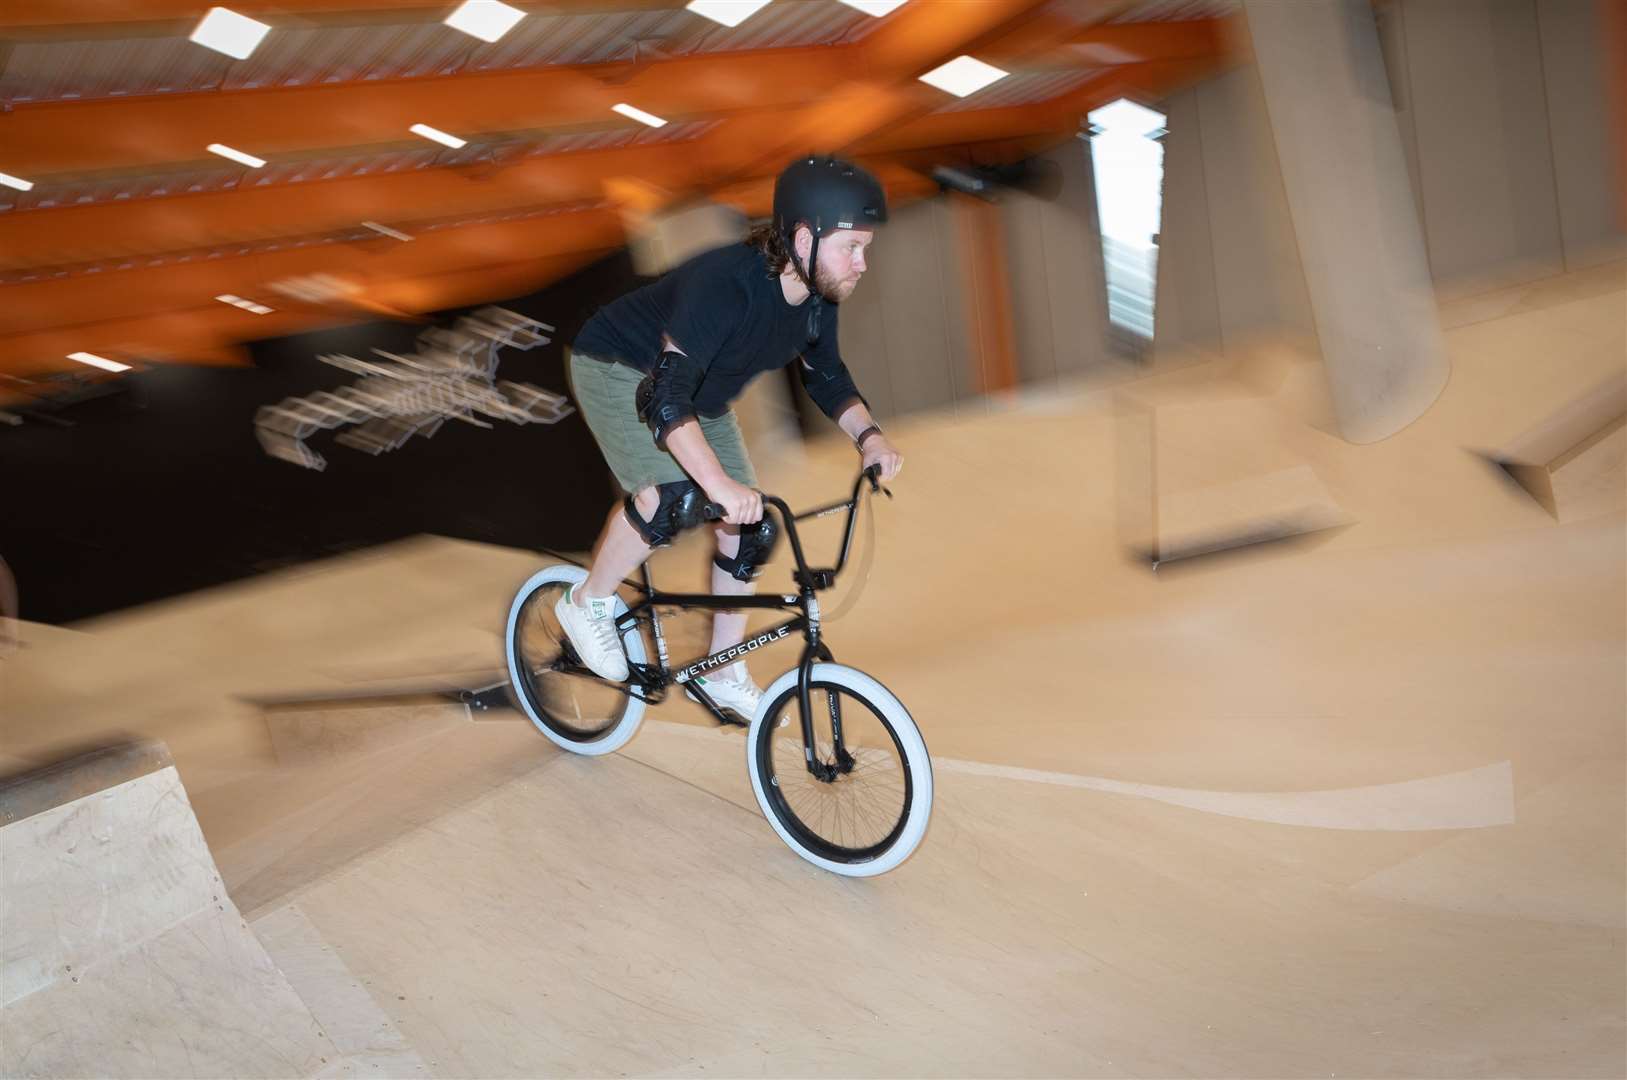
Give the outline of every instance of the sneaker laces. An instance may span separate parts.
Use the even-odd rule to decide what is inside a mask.
[[[609,615],[599,618],[593,618],[590,613],[589,622],[597,644],[604,648],[612,651],[619,648],[619,638],[614,623],[614,615]]]
[[[594,597],[584,597],[588,602],[579,609],[584,613],[597,645],[604,648],[615,649],[619,647],[619,636],[616,629],[613,603],[607,598],[602,600],[605,614],[595,617],[593,613]],[[576,603],[574,594],[566,599],[568,603]]]

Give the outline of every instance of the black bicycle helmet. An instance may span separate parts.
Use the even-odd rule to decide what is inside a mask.
[[[774,221],[792,258],[791,265],[812,295],[809,317],[809,342],[817,341],[820,303],[822,299],[811,278],[811,271],[796,263],[794,237],[797,226],[808,226],[813,240],[807,267],[816,266],[821,237],[837,229],[874,228],[887,222],[887,204],[884,189],[874,175],[858,165],[828,156],[810,156],[797,160],[784,169],[776,181],[774,197]]]
[[[832,157],[809,156],[792,163],[780,175],[775,184],[774,211],[776,225],[789,243],[798,224],[807,224],[815,239],[836,229],[873,227],[887,222],[887,206],[885,193],[879,181],[863,167]]]

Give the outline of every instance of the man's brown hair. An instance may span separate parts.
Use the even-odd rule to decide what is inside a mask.
[[[772,220],[761,223],[752,228],[745,241],[764,254],[769,267],[771,277],[777,277],[790,264],[790,254],[786,247],[784,239]]]

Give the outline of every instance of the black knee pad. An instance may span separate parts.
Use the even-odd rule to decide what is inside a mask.
[[[650,547],[668,546],[680,532],[695,527],[705,521],[703,510],[707,500],[701,489],[692,481],[685,480],[655,485],[660,500],[651,520],[645,520],[638,511],[633,495],[624,499],[624,515]]]
[[[747,582],[755,579],[771,555],[779,536],[779,528],[774,519],[766,516],[756,524],[741,527],[740,541],[737,555],[731,559],[720,552],[714,558],[714,565],[728,573],[737,580]]]

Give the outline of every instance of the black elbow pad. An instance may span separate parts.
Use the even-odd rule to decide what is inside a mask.
[[[650,429],[658,448],[665,450],[666,435],[674,427],[696,416],[693,399],[705,372],[684,354],[669,350],[663,353],[653,372],[640,383],[636,397],[638,416]]]

